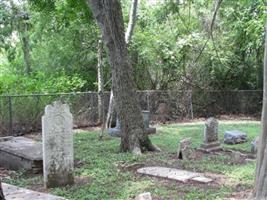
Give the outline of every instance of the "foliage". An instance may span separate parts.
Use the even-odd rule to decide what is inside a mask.
[[[192,0],[179,1],[169,0],[161,3],[151,4],[151,1],[140,1],[137,24],[134,31],[133,39],[129,47],[129,52],[134,69],[134,77],[139,89],[230,89],[262,89],[262,71],[264,24],[266,20],[266,3],[262,0],[257,1],[251,0],[223,1],[214,22],[211,35],[211,25],[216,1]],[[25,75],[23,44],[21,39],[25,34],[29,34],[30,53],[32,74],[28,76],[26,82],[19,81],[25,90],[11,91],[16,93],[48,91],[59,91],[61,86],[57,89],[46,87],[46,81],[55,83],[58,77],[59,85],[62,85],[62,76],[71,80],[77,78],[83,82],[82,87],[79,80],[77,86],[67,83],[65,89],[87,91],[96,89],[97,42],[100,37],[99,32],[90,10],[87,5],[85,0],[51,0],[47,1],[41,0],[25,0],[18,4],[14,1],[3,0],[0,4],[0,78],[7,80],[8,86],[2,87],[0,93],[12,92],[7,88],[18,86],[10,85],[13,79],[22,80]],[[105,86],[106,91],[110,89],[110,72],[106,53],[104,56]],[[123,0],[122,5],[126,28],[129,17],[130,0]],[[22,28],[25,23],[29,24],[28,33],[23,32]],[[33,82],[41,87],[32,87],[27,82]],[[47,79],[37,78],[41,74],[45,75]],[[43,82],[37,84],[38,80]]]

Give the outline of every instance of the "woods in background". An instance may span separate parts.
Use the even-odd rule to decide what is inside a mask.
[[[262,74],[264,38],[264,25],[266,18],[266,3],[262,0],[258,1],[213,1],[193,0],[179,1],[170,0],[161,2],[141,1],[138,7],[138,18],[132,38],[128,48],[129,54],[134,72],[134,79],[139,89],[238,89],[262,89]],[[97,90],[98,41],[100,37],[100,32],[94,19],[84,0],[45,1],[17,1],[3,0],[0,4],[0,94],[10,93],[63,92]],[[103,58],[104,90],[111,90],[111,73],[106,50],[103,50]],[[128,23],[131,4],[130,0],[122,0],[125,28]],[[216,14],[217,19],[213,20],[218,2],[220,2],[220,6]],[[211,35],[211,23],[212,25],[212,38]]]

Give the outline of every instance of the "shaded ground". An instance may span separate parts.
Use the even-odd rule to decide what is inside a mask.
[[[121,200],[132,199],[141,192],[151,192],[153,199],[171,200],[180,199],[186,200],[193,199],[213,200],[216,199],[246,199],[246,195],[252,190],[255,167],[255,162],[251,162],[242,164],[234,164],[231,156],[226,153],[221,155],[202,154],[195,160],[191,161],[177,160],[176,155],[179,141],[186,137],[191,137],[193,147],[198,148],[202,142],[203,128],[203,122],[199,122],[195,124],[176,124],[162,125],[157,127],[158,133],[151,136],[152,141],[164,151],[157,153],[147,153],[139,157],[126,153],[119,153],[119,139],[110,137],[106,135],[102,141],[97,140],[99,132],[96,130],[75,134],[75,169],[76,183],[73,187],[58,188],[48,191],[58,195],[63,196],[71,200],[89,200],[108,199]],[[205,173],[206,177],[211,177],[215,180],[207,185],[190,182],[185,184],[179,182],[158,178],[140,175],[136,173],[136,169],[143,166],[165,166]],[[224,130],[237,129],[248,133],[248,142],[232,146],[230,145],[222,145],[227,149],[233,149],[241,151],[248,154],[250,150],[250,143],[259,132],[259,122],[241,122],[228,123],[220,122],[219,131],[219,137],[222,142]],[[16,173],[4,170],[0,170],[0,174],[6,176],[5,181],[16,185],[23,186],[37,190],[42,190],[42,179],[41,175],[29,175],[22,171]]]

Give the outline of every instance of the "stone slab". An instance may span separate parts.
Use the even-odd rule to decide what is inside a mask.
[[[8,139],[0,140],[0,151],[4,151],[18,156],[32,160],[42,160],[42,144],[31,139],[23,137],[9,137]]]
[[[3,190],[6,200],[66,200],[65,198],[59,197],[52,195],[38,192],[22,188],[11,185],[4,183],[2,183]]]
[[[42,171],[42,144],[31,139],[23,137],[7,137],[3,138],[0,138],[0,166],[5,167],[3,168],[14,170],[18,170],[22,169],[29,170],[35,173]]]
[[[201,183],[208,183],[212,182],[212,179],[202,176],[197,176],[199,177],[195,177],[191,179],[191,180]]]
[[[190,180],[194,180],[193,178],[200,177],[202,177],[195,180],[199,182],[200,179],[204,180],[204,178],[206,178],[205,181],[208,181],[206,177],[201,176],[201,174],[184,170],[174,169],[175,168],[159,167],[145,167],[137,170],[138,173],[148,175],[153,176],[170,179],[173,180],[180,181],[185,183]]]

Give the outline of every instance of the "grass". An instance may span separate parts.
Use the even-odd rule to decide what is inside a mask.
[[[128,153],[119,153],[119,139],[113,138],[106,136],[103,141],[98,141],[98,132],[79,133],[75,135],[75,160],[79,160],[81,164],[75,168],[75,177],[80,181],[72,187],[56,188],[50,191],[55,194],[71,200],[121,200],[132,199],[138,194],[147,191],[151,192],[154,199],[168,199],[173,200],[178,199],[189,200],[202,199],[209,200],[223,199],[239,189],[246,190],[252,188],[255,168],[255,163],[250,163],[242,165],[232,165],[230,156],[204,156],[202,160],[186,161],[177,161],[176,156],[179,141],[186,137],[190,137],[194,147],[198,147],[202,143],[203,129],[203,125],[194,125],[172,124],[159,126],[156,135],[151,136],[153,143],[159,146],[163,151],[159,153],[147,153],[137,157]],[[183,184],[178,182],[137,175],[134,170],[123,170],[121,166],[134,163],[144,163],[148,166],[164,166],[177,167],[199,172],[209,172],[223,175],[227,183],[209,186],[192,184]],[[225,124],[221,123],[219,129],[219,138],[223,141],[223,134],[225,130],[230,130],[235,129],[247,132],[248,136],[248,142],[236,145],[222,145],[226,148],[237,149],[250,152],[250,144],[254,137],[258,135],[259,131],[259,123],[245,123]],[[17,185],[31,188],[37,185],[42,186],[42,178],[40,175],[30,176],[26,173],[21,171],[14,174],[11,178],[4,181]]]

